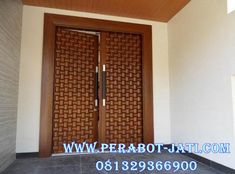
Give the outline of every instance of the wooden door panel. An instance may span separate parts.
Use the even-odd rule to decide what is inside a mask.
[[[101,64],[105,64],[106,74],[106,102],[104,107],[101,103],[102,108],[101,113],[102,128],[101,129],[102,133],[101,138],[102,141],[108,143],[123,143],[127,144],[131,143],[135,143],[135,144],[143,142],[143,116],[142,83],[142,42],[141,35],[136,34],[118,33],[110,32],[106,32],[101,35]]]
[[[143,125],[143,134],[142,138],[144,143],[153,143],[153,112],[152,77],[152,31],[151,26],[147,25],[143,25],[130,23],[118,22],[85,18],[76,17],[52,14],[45,13],[44,18],[44,34],[43,51],[42,74],[41,97],[40,127],[39,153],[40,157],[49,157],[53,152],[53,142],[54,144],[53,136],[54,126],[53,122],[54,116],[54,94],[55,68],[55,47],[57,27],[60,26],[64,26],[71,27],[75,29],[104,32],[116,32],[131,33],[140,34],[142,39],[142,89]],[[103,109],[99,111],[102,115],[99,122],[99,129],[102,128],[101,135],[100,133],[99,138],[103,143],[105,139],[105,134],[104,130],[105,126],[101,126],[105,123],[102,117],[106,110],[101,107],[99,107]],[[103,50],[100,54],[105,54]],[[58,134],[62,132],[61,130],[57,132]],[[61,124],[61,122],[57,122],[57,124]],[[102,89],[102,82],[100,86]],[[64,138],[66,141],[67,137]],[[101,41],[103,40],[101,37]]]
[[[81,142],[85,141],[90,143],[96,141],[97,141],[97,114],[94,110],[95,92],[95,68],[97,64],[98,53],[98,37],[94,35],[79,32],[65,28],[57,27],[56,34],[55,50],[54,77],[53,115],[52,132],[52,146],[53,153],[64,153],[63,143],[71,143],[72,141]]]

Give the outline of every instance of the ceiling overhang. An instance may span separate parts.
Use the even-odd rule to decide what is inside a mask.
[[[22,0],[25,5],[29,5],[36,6],[53,8],[70,10],[77,11],[95,13],[110,15],[117,16],[134,18],[150,20],[162,22],[167,22],[185,6],[190,0],[101,0],[44,0]]]

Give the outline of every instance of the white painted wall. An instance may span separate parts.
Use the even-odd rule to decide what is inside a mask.
[[[235,9],[235,1],[233,0],[227,0],[227,12],[230,13],[234,11]]]
[[[169,89],[168,49],[167,26],[168,24],[144,20],[140,20],[128,18],[118,17],[88,13],[62,10],[37,7],[28,6],[24,6],[23,11],[22,41],[20,71],[19,93],[17,125],[17,134],[16,151],[17,153],[24,152],[37,152],[39,148],[39,130],[40,108],[40,101],[42,58],[43,27],[43,16],[44,12],[49,13],[63,14],[67,15],[76,16],[119,21],[152,25],[153,33],[153,70],[154,104],[154,130],[155,142],[170,143],[170,127],[169,104]]]
[[[222,154],[218,155],[210,154],[203,156],[227,166],[235,169],[235,150],[234,141],[235,135],[234,126],[234,120],[231,83],[231,75],[235,75],[235,13],[227,14],[226,0],[192,0],[189,4],[169,22],[168,28],[169,46],[170,78],[170,101],[172,137],[172,142],[191,142],[200,143],[215,142],[213,143],[227,142],[232,143],[232,154]]]

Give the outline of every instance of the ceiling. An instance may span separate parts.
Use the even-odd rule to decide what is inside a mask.
[[[163,22],[167,22],[187,4],[191,0],[22,0],[25,5],[29,5],[45,7],[63,9],[87,12],[103,14],[118,16],[135,18],[151,20]]]

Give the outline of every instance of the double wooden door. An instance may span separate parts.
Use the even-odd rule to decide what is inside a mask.
[[[126,144],[135,143],[135,144],[143,142],[143,123],[142,68],[142,40],[141,35],[136,34],[112,32],[103,32],[97,33],[81,31],[63,27],[57,27],[55,41],[54,71],[53,94],[52,140],[52,153],[60,153],[64,152],[63,143],[70,143],[74,141],[80,143],[85,141],[91,143],[97,141],[101,143],[122,143]]]

